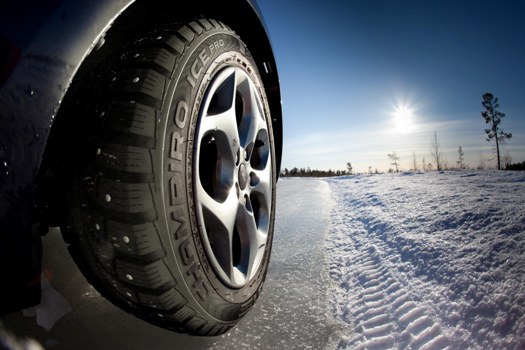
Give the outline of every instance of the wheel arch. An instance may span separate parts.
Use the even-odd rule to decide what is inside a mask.
[[[106,28],[97,35],[97,44],[85,48],[86,55],[80,64],[64,97],[55,119],[44,154],[38,180],[40,187],[39,200],[46,213],[50,225],[55,226],[61,224],[64,207],[64,198],[60,195],[68,189],[71,172],[67,165],[70,158],[75,156],[70,146],[75,136],[75,120],[68,112],[66,105],[82,92],[81,83],[91,69],[127,40],[146,30],[151,30],[160,25],[172,22],[189,21],[196,18],[214,18],[224,23],[234,30],[246,44],[255,60],[262,77],[267,96],[272,117],[277,165],[276,174],[279,174],[282,151],[282,117],[280,87],[276,64],[270,40],[258,8],[254,2],[243,0],[231,0],[219,2],[211,0],[199,0],[182,3],[175,1],[169,3],[164,0],[137,0],[130,5],[123,4],[118,16],[104,26],[97,22],[97,28]]]

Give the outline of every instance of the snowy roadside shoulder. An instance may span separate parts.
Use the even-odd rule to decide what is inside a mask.
[[[449,349],[510,349],[525,348],[525,205],[523,198],[525,191],[525,174],[520,172],[478,172],[415,173],[348,176],[328,180],[335,203],[331,213],[330,225],[325,242],[327,264],[332,284],[333,316],[350,327],[348,333],[340,339],[337,345],[338,349],[381,348]]]

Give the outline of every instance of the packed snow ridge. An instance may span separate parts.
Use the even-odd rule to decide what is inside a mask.
[[[328,270],[332,281],[333,311],[336,320],[346,326],[345,331],[336,341],[335,348],[343,349],[525,349],[525,200],[525,172],[490,171],[466,172],[411,173],[351,176],[328,179],[334,202],[326,242]]]

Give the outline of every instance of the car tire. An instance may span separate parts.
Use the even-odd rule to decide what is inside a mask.
[[[228,331],[252,306],[260,294],[267,271],[272,243],[275,209],[276,163],[271,119],[266,96],[258,70],[244,43],[230,28],[215,20],[201,19],[184,24],[164,27],[126,44],[97,66],[83,87],[83,97],[73,107],[81,121],[77,144],[77,159],[67,227],[71,253],[83,273],[101,294],[118,306],[149,322],[172,330],[198,335],[217,335]]]

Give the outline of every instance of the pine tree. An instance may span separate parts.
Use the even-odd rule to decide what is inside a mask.
[[[481,114],[484,119],[486,124],[489,124],[489,128],[485,129],[487,136],[486,140],[490,143],[493,139],[496,144],[497,165],[499,171],[501,168],[500,145],[504,143],[506,139],[512,139],[512,133],[506,133],[501,129],[500,124],[505,115],[503,112],[498,111],[499,105],[498,98],[494,97],[492,93],[486,93],[481,97],[483,98],[482,105],[485,109]]]
[[[458,158],[457,165],[459,169],[463,169],[465,168],[464,163],[464,151],[463,151],[461,146],[459,146],[458,151]]]
[[[348,173],[351,175],[352,173],[353,168],[350,162],[346,162],[348,163],[346,164]]]
[[[396,173],[399,172],[399,162],[400,158],[394,150],[392,153],[393,154],[388,154],[389,159],[392,161],[391,165],[394,165]]]

